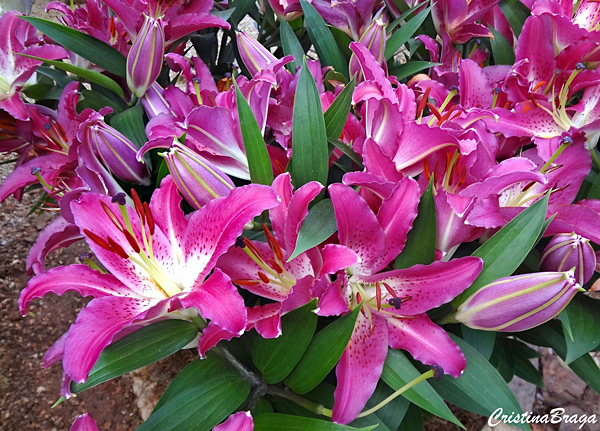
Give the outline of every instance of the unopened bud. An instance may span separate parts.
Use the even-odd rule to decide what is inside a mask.
[[[127,85],[136,97],[142,97],[146,91],[159,75],[162,68],[165,45],[165,37],[162,20],[153,18],[148,16],[144,16],[144,22],[134,41],[131,49],[127,57]]]
[[[455,316],[456,320],[474,329],[493,331],[512,332],[527,330],[542,324],[559,314],[566,306],[577,292],[583,290],[577,282],[572,270],[565,272],[543,272],[531,274],[517,275],[500,279],[483,287],[460,305]]]
[[[596,268],[596,255],[594,250],[591,245],[589,240],[574,233],[569,234],[560,234],[553,237],[544,250],[540,262],[540,269],[543,271],[567,271],[573,268],[576,280],[582,286],[590,280]]]

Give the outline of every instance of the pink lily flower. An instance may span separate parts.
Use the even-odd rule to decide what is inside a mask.
[[[354,41],[358,40],[372,19],[375,7],[379,3],[374,0],[343,0],[339,1],[325,0],[311,0],[310,2],[324,19],[329,24],[348,34]]]
[[[233,244],[245,225],[255,216],[279,203],[277,196],[269,186],[250,185],[233,190],[228,197],[212,201],[186,219],[180,207],[181,199],[172,180],[168,176],[153,195],[150,205],[143,203],[134,194],[134,207],[125,204],[125,195],[117,195],[112,200],[106,196],[88,193],[70,204],[75,223],[80,229],[94,254],[109,272],[102,272],[80,264],[54,268],[33,278],[22,292],[19,301],[20,312],[25,315],[30,302],[49,293],[62,294],[68,290],[95,297],[80,313],[76,321],[64,336],[59,339],[46,355],[46,366],[62,357],[66,378],[83,383],[103,349],[128,328],[146,324],[157,319],[171,318],[186,319],[198,316],[216,326],[239,336],[246,328],[247,316],[243,300],[229,278],[220,270],[214,268],[218,258]],[[69,396],[67,383],[64,388],[65,395]]]
[[[308,212],[309,203],[322,191],[323,186],[317,182],[311,182],[293,191],[290,174],[286,173],[276,177],[272,185],[282,200],[282,203],[269,211],[273,233],[265,227],[266,243],[244,239],[243,247],[238,246],[232,247],[219,259],[217,267],[231,277],[234,283],[258,296],[272,300],[276,304],[269,304],[267,313],[262,320],[268,318],[269,326],[266,321],[257,324],[256,329],[265,339],[281,335],[280,316],[305,304],[325,290],[331,281],[328,276],[356,262],[357,256],[351,250],[336,244],[328,244],[321,248],[315,247],[289,260],[295,247],[299,231]],[[321,297],[320,305],[328,300]]]
[[[10,11],[0,17],[0,27],[5,35],[0,38],[0,107],[15,118],[21,120],[27,120],[29,117],[24,103],[19,92],[31,77],[36,69],[43,62],[19,55],[24,54],[53,60],[65,58],[69,55],[64,48],[49,44],[43,45],[41,38],[37,36],[35,27],[20,18],[18,12]]]
[[[458,0],[443,0],[435,3],[432,13],[433,22],[439,35],[445,33],[449,35],[453,43],[461,44],[466,42],[470,39],[476,37],[491,37],[489,29],[478,22],[483,15],[499,1],[497,0],[478,0],[474,1]]]
[[[343,184],[332,184],[329,189],[336,216],[340,243],[357,253],[359,261],[345,270],[343,291],[336,292],[346,301],[348,309],[362,307],[351,339],[336,368],[337,384],[332,418],[334,422],[348,424],[358,415],[372,394],[381,375],[388,347],[408,350],[414,358],[426,364],[439,366],[448,374],[458,378],[466,366],[465,358],[446,333],[429,319],[425,312],[450,301],[470,285],[481,271],[482,261],[471,256],[447,262],[436,262],[430,265],[417,265],[407,269],[388,270],[388,266],[402,250],[417,209],[419,190],[415,180],[404,178],[394,189],[375,214],[364,200],[351,188]]]
[[[238,412],[231,415],[229,417],[226,421],[219,425],[213,428],[213,431],[254,431],[254,424],[253,419],[249,411],[245,411],[243,412]]]
[[[99,431],[96,421],[87,413],[78,416],[71,426],[70,431]]]

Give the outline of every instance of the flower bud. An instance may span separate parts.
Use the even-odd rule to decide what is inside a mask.
[[[523,331],[542,324],[559,314],[566,306],[577,292],[583,290],[577,282],[572,271],[564,272],[543,272],[531,274],[517,275],[500,279],[483,287],[460,305],[455,316],[456,320],[474,329],[507,332]]]
[[[243,31],[237,32],[237,44],[241,59],[252,76],[256,75],[260,72],[266,69],[269,65],[278,61],[276,57],[255,39]]]
[[[596,263],[596,255],[594,250],[591,245],[589,240],[574,233],[568,234],[559,234],[553,237],[544,250],[540,262],[540,269],[543,271],[566,271],[573,268],[577,282],[582,286],[589,281],[595,271]]]
[[[169,152],[163,154],[172,177],[178,189],[187,201],[196,209],[198,209],[215,198],[227,196],[235,186],[229,177],[214,165],[192,150],[175,140]]]
[[[270,5],[274,12],[277,16],[286,20],[287,21],[291,21],[295,19],[303,14],[300,4],[299,0],[268,0]]]
[[[149,17],[145,15],[144,22],[135,39],[131,49],[127,57],[127,85],[136,97],[142,97],[148,88],[156,79],[160,73],[163,63],[163,58],[165,46],[165,37],[162,20]]]
[[[93,113],[90,118],[81,124],[78,135],[79,139],[86,145],[89,145],[93,152],[112,173],[120,179],[128,182],[147,185],[150,184],[150,177],[148,169],[146,165],[136,159],[136,154],[138,150],[137,146],[118,131],[104,122],[101,114]]]
[[[360,38],[358,42],[367,48],[387,75],[387,63],[384,52],[385,52],[386,40],[386,25],[382,19],[376,17],[371,24],[365,31]],[[357,83],[364,81],[364,76],[361,65],[355,53],[353,53],[350,59],[349,66],[350,76],[357,74]]]

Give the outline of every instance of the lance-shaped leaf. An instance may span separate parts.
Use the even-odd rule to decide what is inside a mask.
[[[273,181],[273,173],[265,142],[261,133],[255,117],[247,101],[239,89],[238,84],[235,85],[236,95],[236,101],[241,131],[245,150],[247,157],[251,180],[252,182],[267,185],[271,185]]]
[[[483,269],[475,282],[452,302],[455,308],[484,286],[500,278],[510,276],[520,265],[543,232],[545,218],[549,195],[535,203],[509,222],[474,252],[472,256],[480,257],[484,262]]]
[[[429,14],[433,5],[431,5],[411,19],[398,30],[391,35],[386,42],[385,54],[385,59],[388,60],[393,57],[400,47],[410,39],[423,23]]]
[[[182,320],[164,320],[143,328],[121,339],[104,349],[85,382],[80,384],[72,383],[71,388],[72,393],[78,393],[109,380],[147,365],[171,355],[179,350],[191,341],[197,336],[198,330],[196,326],[190,322]]]
[[[424,429],[423,416],[422,412],[420,408],[414,404],[411,404],[401,424],[397,431],[421,431]]]
[[[363,431],[370,431],[377,427],[376,425],[360,428],[356,428],[330,422],[325,420],[274,413],[269,413],[258,416],[254,418],[254,431],[279,431],[283,430],[290,431],[350,431],[354,430]]]
[[[427,381],[418,384],[402,393],[402,396],[427,411],[462,427],[462,425],[450,410],[443,400],[435,391]],[[419,376],[421,374],[401,351],[390,349],[385,362],[382,374],[382,379],[391,387],[396,390],[402,387]]]
[[[564,360],[567,354],[566,341],[559,321],[554,320],[545,324],[524,332],[518,333],[518,337],[524,341],[540,346],[551,348]],[[572,361],[568,366],[589,386],[597,393],[600,393],[600,369],[592,357],[586,354]]]
[[[79,112],[86,108],[91,108],[96,111],[108,106],[112,108],[114,113],[119,113],[128,107],[127,106],[122,99],[118,99],[122,102],[119,103],[98,91],[84,89],[80,91],[80,99],[77,105],[78,112]]]
[[[487,331],[477,330],[461,324],[461,330],[462,338],[479,352],[484,358],[489,359],[494,349],[496,338],[496,332],[492,331]]]
[[[295,74],[297,68],[302,67],[302,62],[301,60],[304,56],[304,51],[292,28],[285,19],[280,21],[281,42],[283,50],[285,56],[290,55],[294,56],[294,61],[286,64],[286,68]]]
[[[42,61],[64,71],[70,72],[91,82],[104,86],[122,97],[124,97],[123,89],[112,79],[100,73],[86,69],[67,63],[61,61],[49,60],[42,58],[23,54],[19,55],[37,60]]]
[[[597,347],[600,343],[600,331],[597,330],[600,326],[600,312],[598,308],[600,305],[600,301],[581,295],[577,296],[579,297],[574,298],[564,311],[568,316],[569,323],[571,331],[575,336],[574,340],[570,337],[565,337],[567,350],[565,361],[568,364]]]
[[[520,35],[521,31],[526,19],[530,14],[530,10],[519,0],[502,0],[499,4],[500,8],[504,14],[511,27],[511,28],[517,37]]]
[[[432,179],[420,199],[417,216],[413,223],[412,229],[408,232],[406,243],[402,251],[395,261],[395,268],[398,269],[408,268],[417,264],[429,264],[435,262],[437,231],[437,224],[435,206],[432,189]]]
[[[22,16],[21,18],[33,25],[41,32],[53,40],[67,49],[72,51],[109,72],[122,77],[126,77],[126,59],[119,51],[107,44],[91,36],[49,20],[27,16]]]
[[[110,125],[120,132],[140,148],[147,142],[147,138],[143,118],[143,109],[142,105],[138,105],[112,116],[110,120]]]
[[[283,316],[281,320],[282,333],[280,337],[271,339],[257,338],[252,351],[252,359],[254,364],[261,372],[266,383],[273,384],[282,381],[292,370],[304,354],[310,343],[316,327],[317,317],[313,311],[316,306],[316,299],[309,303]]]
[[[354,76],[351,81],[346,85],[326,111],[324,114],[324,118],[326,129],[326,134],[329,139],[338,139],[346,122],[351,107],[352,97],[355,86]]]
[[[345,349],[352,334],[360,307],[356,307],[352,312],[341,318],[336,320],[315,335],[303,357],[286,380],[286,384],[295,392],[299,394],[307,393],[316,387],[336,365]]]
[[[515,61],[515,54],[511,45],[502,34],[490,26],[489,28],[494,37],[490,39],[490,43],[492,50],[495,65],[513,65]]]
[[[348,79],[348,62],[343,56],[331,32],[323,19],[313,6],[305,0],[299,0],[304,13],[306,26],[310,38],[314,46],[322,65],[330,65],[337,71],[341,73]]]
[[[451,338],[460,348],[467,360],[467,366],[460,378],[455,379],[446,375],[437,381],[430,381],[431,386],[446,400],[460,407],[484,416],[490,416],[492,412],[499,408],[506,412],[513,412],[521,415],[522,410],[517,400],[505,381],[495,368],[471,346],[459,337],[449,333]],[[530,430],[529,424],[524,423],[514,425],[524,430]]]
[[[325,125],[320,98],[314,79],[308,68],[305,59],[300,74],[294,99],[292,139],[292,178],[296,189],[311,181],[317,181],[323,185],[327,183],[329,155]]]
[[[288,262],[307,250],[320,244],[337,231],[337,225],[332,204],[330,199],[326,199],[319,202],[311,209],[304,220],[300,229],[294,251],[288,260]]]
[[[400,80],[406,78],[419,72],[425,69],[440,65],[442,63],[438,63],[426,61],[409,61],[406,63],[395,66],[389,67],[389,74],[396,76],[396,78]]]
[[[206,359],[195,361],[185,367],[169,386],[159,401],[150,418],[139,427],[136,431],[186,431],[190,430],[199,431],[208,431],[221,422],[230,414],[237,409],[246,398],[250,390],[250,384],[242,379],[237,372],[225,365],[220,358],[208,355]]]
[[[400,425],[411,403],[405,398],[398,396],[370,415],[356,419],[349,424],[356,427],[361,426],[378,425],[377,431],[386,431],[384,430],[396,431]],[[394,390],[380,380],[375,391],[365,407],[365,410],[376,406],[394,394]]]

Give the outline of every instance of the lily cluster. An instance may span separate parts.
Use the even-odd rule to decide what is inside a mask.
[[[390,403],[410,402],[439,415],[431,402],[404,392],[428,377],[447,379],[457,391],[475,353],[460,347],[465,339],[490,343],[494,353],[490,373],[512,359],[499,350],[508,342],[523,346],[559,320],[570,337],[569,316],[593,323],[599,305],[585,291],[595,284],[600,233],[600,159],[596,148],[600,131],[600,2],[526,1],[518,2],[441,0],[434,2],[296,0],[260,2],[245,11],[258,22],[258,37],[238,29],[245,10],[241,5],[209,1],[93,0],[71,8],[55,1],[47,8],[58,12],[61,25],[9,11],[0,18],[0,27],[11,29],[0,36],[0,151],[16,155],[14,170],[0,186],[0,201],[36,190],[41,195],[34,211],[55,212],[55,218],[41,233],[27,258],[27,271],[32,277],[18,299],[24,317],[32,301],[49,293],[75,292],[93,298],[44,356],[44,367],[61,361],[64,374],[61,397],[68,400],[97,375],[100,360],[112,347],[140,335],[166,321],[192,326],[192,335],[176,347],[197,348],[204,377],[225,379],[212,386],[217,408],[178,411],[176,390],[189,399],[203,386],[184,369],[141,429],[172,429],[259,430],[271,423],[317,429],[322,419],[351,426],[401,424],[372,412]],[[89,249],[76,264],[46,269],[47,254],[83,240]],[[397,350],[407,351],[404,385],[392,384],[389,377]],[[76,419],[71,430],[98,430],[95,421],[86,414]],[[241,390],[220,393],[217,388],[225,381]],[[164,357],[155,351],[146,355],[149,363]],[[425,366],[433,368],[417,378],[409,376]],[[102,371],[116,378],[117,364]],[[397,390],[373,409],[371,403]],[[312,44],[318,56],[303,56]],[[582,370],[600,376],[598,367]]]

